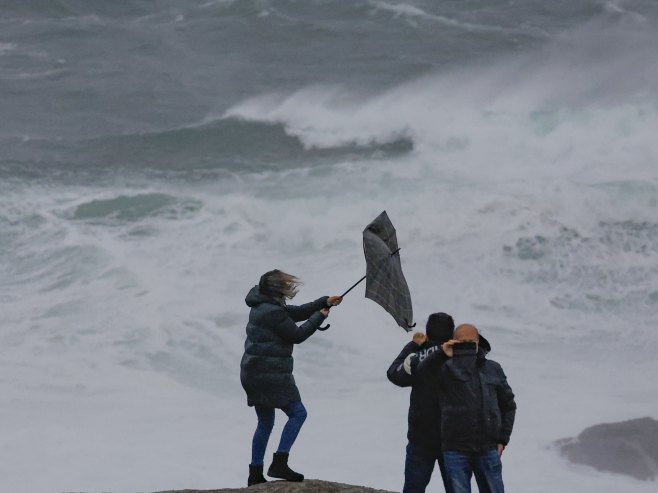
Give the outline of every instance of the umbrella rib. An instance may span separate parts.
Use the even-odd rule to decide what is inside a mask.
[[[367,274],[355,283],[340,296],[343,297],[356,287],[359,284],[364,280],[366,279],[367,275]],[[400,251],[401,247],[400,247],[390,254],[391,257]]]

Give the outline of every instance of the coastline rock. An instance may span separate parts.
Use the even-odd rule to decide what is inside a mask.
[[[292,482],[274,480],[269,482],[249,487],[233,489],[201,490],[176,490],[157,492],[158,493],[394,493],[387,491],[360,486],[317,480],[306,480],[298,483]]]
[[[641,480],[654,480],[658,474],[658,421],[648,417],[621,422],[601,424],[587,428],[576,437],[559,440],[555,443],[563,456],[574,463],[588,465],[598,470],[628,475]]]

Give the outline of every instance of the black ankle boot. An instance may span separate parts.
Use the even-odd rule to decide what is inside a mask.
[[[294,482],[300,482],[304,480],[304,476],[290,469],[287,465],[289,454],[276,452],[273,456],[273,461],[267,472],[268,476]]]
[[[258,465],[254,465],[250,464],[249,469],[248,486],[254,485],[267,482],[263,475],[263,464]]]

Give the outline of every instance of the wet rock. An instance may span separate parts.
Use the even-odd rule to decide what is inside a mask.
[[[628,475],[641,480],[654,480],[658,474],[658,421],[647,417],[621,422],[595,425],[586,429],[576,437],[559,440],[556,444],[562,454],[573,463],[588,465],[598,470]]]
[[[307,480],[298,483],[283,481],[272,481],[263,484],[252,486],[248,488],[228,489],[206,490],[183,490],[160,492],[158,493],[393,493],[383,490],[378,490],[366,487],[331,482],[318,480]]]

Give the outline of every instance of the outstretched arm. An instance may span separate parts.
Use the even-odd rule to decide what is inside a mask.
[[[297,344],[303,342],[311,336],[320,326],[324,321],[326,317],[321,311],[316,311],[309,316],[307,321],[298,327],[290,316],[283,310],[276,313],[276,316],[273,321],[274,325],[274,330],[277,335],[287,342]]]
[[[307,320],[312,315],[319,310],[328,306],[327,304],[328,296],[324,296],[312,302],[297,306],[293,305],[286,305],[285,309],[291,319],[296,322]]]

